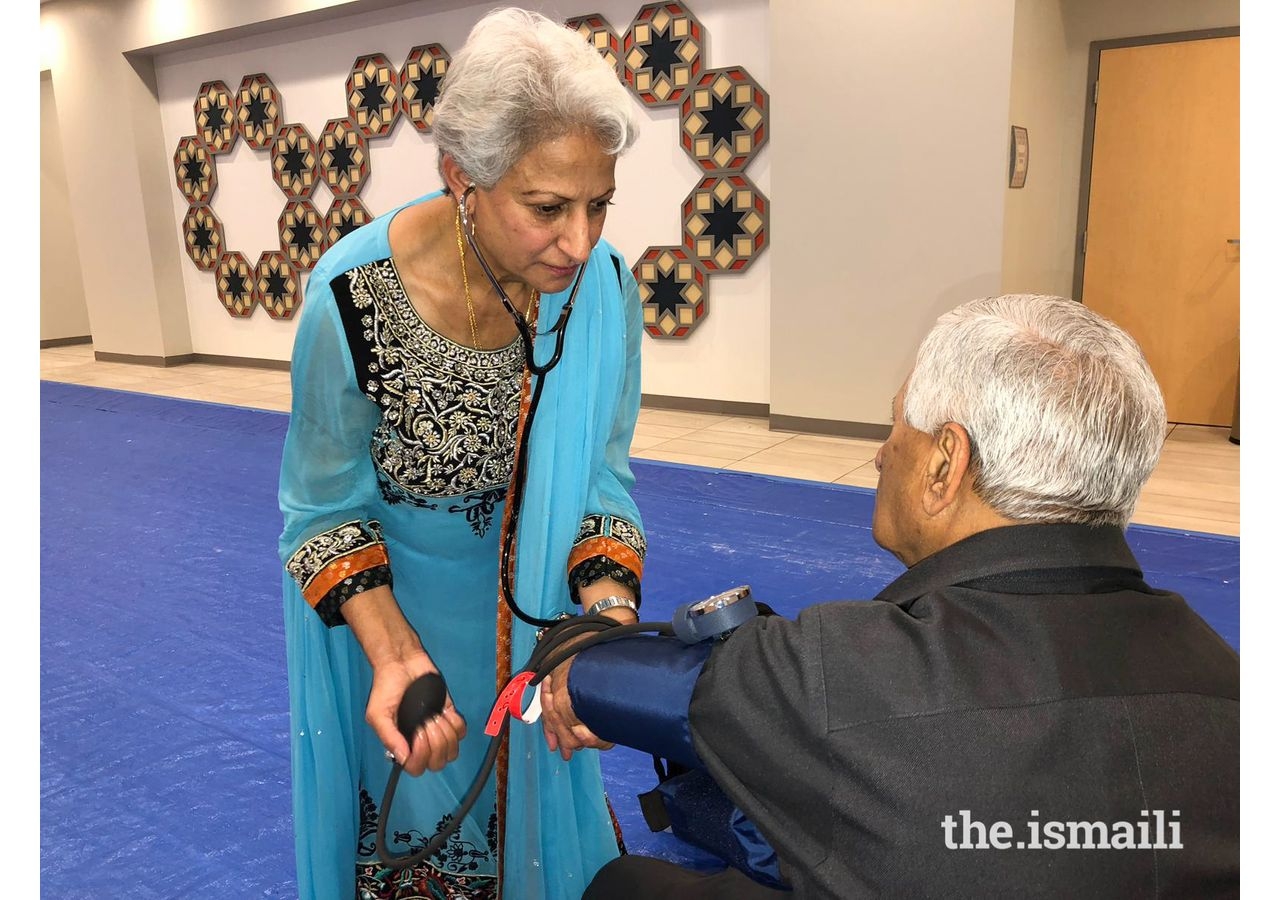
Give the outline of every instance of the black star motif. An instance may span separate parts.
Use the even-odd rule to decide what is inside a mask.
[[[727,204],[723,204],[715,200],[715,211],[703,214],[707,224],[705,232],[711,234],[715,239],[713,250],[721,244],[727,245],[732,251],[734,237],[747,233],[740,223],[743,213],[735,211]]]
[[[194,246],[201,251],[209,250],[213,245],[213,233],[206,222],[200,221],[191,232]]]
[[[334,145],[329,151],[331,161],[328,167],[332,172],[340,175],[354,166],[354,149],[341,141],[335,141]]]
[[[201,161],[198,157],[193,157],[183,162],[183,180],[193,187],[197,186],[204,178],[203,165]]]
[[[226,290],[227,295],[233,299],[238,299],[247,293],[248,288],[244,276],[236,269],[227,271],[226,280],[227,285]]]
[[[668,37],[669,26],[667,31],[659,31],[651,28],[651,38],[649,43],[641,48],[645,54],[646,60],[643,68],[648,68],[655,77],[660,73],[670,79],[672,68],[682,62],[677,52],[681,43],[680,39],[673,40]]]
[[[226,126],[227,116],[227,106],[214,102],[206,109],[206,127],[211,131],[216,133],[221,130]]]
[[[288,279],[286,275],[279,271],[274,271],[267,276],[264,294],[273,300],[279,302],[283,300],[288,294]]]
[[[300,179],[308,168],[306,163],[304,150],[296,145],[290,145],[283,155],[282,167],[285,173],[289,175],[291,179]]]
[[[711,134],[716,142],[722,142],[731,144],[734,133],[743,130],[741,119],[742,109],[733,105],[731,101],[714,99],[711,109],[702,112],[705,121],[699,133],[703,135]]]
[[[411,81],[415,90],[415,100],[421,103],[424,110],[435,102],[438,92],[441,79],[433,75],[431,62],[424,65],[419,63],[419,76]]]
[[[648,302],[656,304],[659,311],[659,316],[665,313],[675,315],[678,307],[688,305],[681,292],[685,284],[676,280],[674,269],[669,274],[658,273],[658,280],[650,284],[652,295]]]
[[[316,241],[310,226],[303,222],[297,222],[289,228],[289,242],[294,250],[296,255],[300,257],[309,255],[312,251]]]
[[[259,129],[265,125],[269,118],[266,101],[259,95],[255,95],[245,108],[247,111],[246,118],[249,124]]]
[[[346,215],[339,215],[335,224],[339,238],[343,237],[360,227],[364,223],[356,222],[356,214]]]
[[[370,117],[378,115],[384,104],[380,89],[377,84],[372,82],[365,85],[360,91],[360,107]]]

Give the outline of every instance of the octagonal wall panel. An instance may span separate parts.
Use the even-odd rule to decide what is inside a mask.
[[[185,136],[180,139],[174,157],[174,164],[177,187],[190,204],[208,204],[217,187],[216,166],[215,160],[201,140],[195,136]]]
[[[638,285],[645,331],[654,338],[685,338],[701,323],[707,314],[709,291],[709,276],[704,266],[681,246],[649,247],[632,268]]]
[[[746,71],[739,66],[705,71],[687,93],[681,107],[680,141],[685,151],[704,171],[711,173],[737,172],[745,168],[768,137],[767,122],[768,99],[766,94]]]
[[[439,43],[414,46],[410,51],[398,75],[398,83],[401,112],[419,133],[430,133],[435,117],[435,103],[443,80],[451,60],[450,56]]]
[[[225,241],[223,226],[209,206],[202,204],[189,207],[183,223],[184,246],[188,255],[201,271],[209,271],[215,268],[222,252]]]
[[[341,118],[328,121],[319,139],[319,163],[322,176],[335,197],[353,196],[358,194],[369,173],[369,157],[367,140],[350,118]]]
[[[755,185],[742,174],[704,178],[684,201],[681,209],[684,232],[683,245],[711,272],[734,272],[746,270],[767,245],[768,225],[768,202]]]
[[[306,128],[300,124],[289,124],[282,127],[271,147],[272,177],[288,199],[303,199],[311,197],[320,178],[319,157],[319,147]]]
[[[253,300],[263,307],[272,319],[291,319],[301,302],[300,281],[299,275],[283,252],[277,251],[267,251],[261,254],[254,269]]]
[[[399,75],[383,53],[373,53],[357,58],[346,81],[346,101],[349,118],[365,138],[377,138],[389,135],[392,131],[400,111]]]
[[[222,253],[218,260],[216,272],[216,287],[219,300],[230,315],[234,317],[247,317],[253,313],[255,306],[254,286],[255,278],[254,273],[244,255],[236,250]]]
[[[358,197],[343,197],[334,200],[324,219],[325,243],[326,248],[331,247],[339,240],[372,220],[372,215]]]
[[[229,152],[233,147],[238,133],[235,97],[222,81],[211,81],[201,84],[194,106],[196,129],[198,135],[212,154],[219,155]]]
[[[236,119],[237,129],[249,146],[255,149],[266,149],[270,147],[281,127],[283,121],[280,97],[274,85],[266,74],[260,73],[247,76],[242,80],[236,95]]]
[[[309,200],[294,200],[287,203],[278,221],[281,249],[293,267],[300,271],[310,271],[325,249],[325,238],[323,221],[315,207]]]
[[[593,13],[568,19],[565,23],[566,27],[579,33],[598,52],[623,80],[623,69],[621,57],[621,39],[600,13]]]
[[[623,80],[647,106],[666,106],[679,104],[690,86],[696,82],[703,68],[702,51],[704,32],[700,23],[681,2],[650,3],[641,8],[622,41]]]

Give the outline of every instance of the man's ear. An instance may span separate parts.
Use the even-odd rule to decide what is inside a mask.
[[[952,506],[959,494],[971,464],[971,442],[966,430],[958,423],[948,422],[943,426],[934,440],[929,457],[924,504],[925,512],[932,516],[940,514]]]

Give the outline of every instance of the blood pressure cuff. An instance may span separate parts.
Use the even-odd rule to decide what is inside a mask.
[[[715,645],[711,642],[689,645],[675,639],[651,635],[634,635],[590,647],[577,655],[570,669],[568,688],[574,713],[594,734],[604,740],[641,750],[692,769],[705,767],[693,747],[688,718],[693,689],[705,663]]]
[[[770,887],[784,887],[773,848],[706,771],[694,748],[689,727],[689,707],[696,682],[708,657],[719,642],[707,641],[692,645],[670,637],[635,635],[593,646],[579,653],[570,669],[568,689],[576,716],[601,739],[653,754],[661,782],[656,788],[640,797],[647,822],[655,832],[669,827],[673,835],[711,854],[759,882]],[[660,760],[670,761],[665,775]]]

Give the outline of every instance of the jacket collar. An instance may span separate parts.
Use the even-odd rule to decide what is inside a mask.
[[[1141,578],[1141,569],[1125,539],[1123,529],[1116,526],[1089,526],[1074,524],[1029,524],[1005,526],[982,531],[941,550],[919,562],[883,589],[875,598],[903,606],[928,593],[988,576],[1033,570],[1085,568],[1109,568],[1125,570]]]

